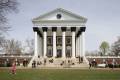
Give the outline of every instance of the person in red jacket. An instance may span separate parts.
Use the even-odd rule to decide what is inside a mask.
[[[12,65],[11,72],[12,74],[16,74],[16,65],[14,61]]]

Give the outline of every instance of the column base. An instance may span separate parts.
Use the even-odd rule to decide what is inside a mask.
[[[71,57],[71,59],[76,59],[76,57]]]
[[[48,57],[46,56],[43,57],[44,59]]]
[[[79,57],[79,63],[83,63],[83,57]]]

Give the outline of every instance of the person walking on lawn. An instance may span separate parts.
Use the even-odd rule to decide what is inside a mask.
[[[11,72],[12,74],[16,74],[16,65],[15,60],[12,65]]]

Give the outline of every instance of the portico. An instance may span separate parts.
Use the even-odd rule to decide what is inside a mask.
[[[60,48],[57,47],[61,47],[61,53],[60,51],[61,57],[58,58],[67,58],[65,57],[75,58],[79,56],[84,57],[85,53],[84,55],[84,50],[81,50],[84,48],[85,44],[81,42],[84,42],[84,35],[85,27],[68,27],[70,28],[64,27],[39,27],[41,28],[37,27],[33,27],[34,33],[35,35],[34,39],[35,37],[35,56],[39,56],[44,58],[49,57],[57,58],[57,54],[59,51],[58,52],[56,51]],[[77,43],[77,39],[76,41],[77,38],[81,43]],[[70,47],[68,51],[67,53],[67,47]],[[78,33],[77,31],[76,33],[76,29],[79,29]],[[44,47],[38,47],[38,45],[42,46]],[[76,47],[77,44],[81,45]],[[39,44],[39,43],[43,43],[44,44]],[[40,32],[41,30],[42,32],[42,33]],[[40,40],[41,38],[42,40],[42,41]],[[80,52],[77,51],[79,50]],[[62,30],[59,30],[60,29]],[[58,34],[60,35],[57,35]],[[41,48],[43,49],[40,49]],[[79,49],[76,49],[77,48]],[[40,51],[41,50],[43,51]]]

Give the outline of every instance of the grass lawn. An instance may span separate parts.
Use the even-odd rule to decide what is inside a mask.
[[[14,75],[9,73],[9,69],[0,69],[0,80],[120,80],[120,70],[110,70],[106,69],[108,70],[102,69],[104,70],[100,69],[101,70],[97,69],[91,69],[93,70],[83,69],[84,70],[80,69],[21,69],[17,70],[17,74]]]

